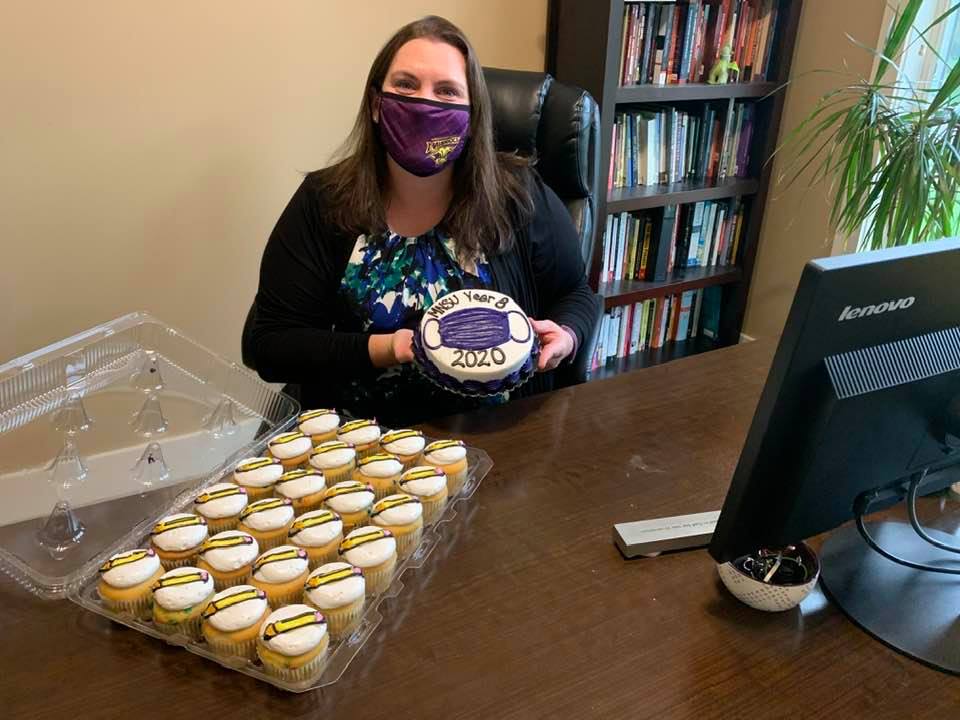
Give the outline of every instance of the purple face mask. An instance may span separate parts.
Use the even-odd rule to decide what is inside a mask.
[[[470,106],[466,104],[454,104],[382,92],[379,113],[379,133],[388,153],[402,168],[415,175],[425,177],[439,172],[459,157],[464,147],[469,126]]]

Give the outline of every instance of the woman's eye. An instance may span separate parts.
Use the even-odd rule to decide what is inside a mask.
[[[415,89],[414,85],[410,80],[406,79],[398,79],[394,81],[394,87],[401,89],[411,90]]]
[[[450,87],[441,87],[438,91],[438,95],[449,97],[458,97],[461,95],[457,89]]]

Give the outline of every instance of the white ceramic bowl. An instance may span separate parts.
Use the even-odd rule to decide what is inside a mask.
[[[800,543],[797,547],[801,548],[807,562],[815,568],[812,578],[803,584],[791,585],[781,585],[761,582],[739,570],[732,562],[718,564],[718,573],[723,583],[735,597],[752,608],[768,612],[780,612],[796,607],[803,599],[807,597],[816,585],[820,572],[820,562],[815,552],[806,543]]]

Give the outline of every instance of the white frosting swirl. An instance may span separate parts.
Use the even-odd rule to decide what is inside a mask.
[[[259,582],[276,584],[288,582],[307,572],[309,564],[306,552],[300,548],[296,548],[289,545],[283,545],[263,553],[257,560],[253,577]],[[295,553],[295,557],[279,560],[270,561],[271,557]]]
[[[190,513],[176,513],[160,520],[155,526],[151,538],[153,545],[166,552],[179,552],[198,547],[206,538],[208,534],[208,527],[205,523],[172,528],[163,531],[162,526],[183,519],[192,519],[198,517]],[[156,532],[159,528],[162,532]]]
[[[329,508],[339,513],[356,513],[370,508],[375,499],[375,494],[371,487],[358,481],[349,480],[337,483],[329,489],[324,502]]]
[[[275,507],[269,507],[277,503],[278,498],[268,498],[253,503],[246,509],[241,521],[244,526],[262,532],[272,531],[285,526],[292,521],[295,513],[292,505],[288,501]],[[259,509],[264,507],[268,509]]]
[[[462,445],[457,444],[448,446],[440,445],[446,441],[437,441],[426,446],[424,450],[424,459],[431,463],[443,465],[449,465],[463,460],[466,456],[466,448]]]
[[[343,467],[354,461],[356,457],[356,449],[342,441],[334,440],[321,443],[316,447],[309,460],[311,466],[321,471]]]
[[[284,433],[275,437],[268,442],[268,446],[272,455],[277,458],[282,459],[291,459],[308,453],[312,448],[312,442],[310,438],[299,432]]]
[[[201,551],[204,561],[219,572],[232,572],[252,563],[259,554],[259,546],[255,538],[247,533],[236,530],[229,530],[217,534],[208,539]],[[211,542],[233,537],[242,537],[249,538],[250,542],[229,547],[217,548],[208,546]]]
[[[357,468],[361,474],[369,477],[378,478],[389,478],[400,474],[403,469],[403,465],[394,455],[386,454],[376,454],[362,460]]]
[[[101,572],[101,577],[107,585],[117,588],[128,588],[143,583],[152,577],[160,567],[160,560],[153,549],[139,549],[115,554],[111,556],[105,565],[111,565],[116,561],[121,561],[134,553],[143,554],[140,558],[130,562],[126,562]]]
[[[357,445],[366,445],[378,441],[381,435],[380,427],[374,421],[352,421],[347,423],[338,430],[338,439]]]
[[[307,605],[299,604],[285,606],[271,613],[261,625],[260,630],[261,641],[272,651],[288,657],[303,655],[317,647],[323,640],[327,632],[326,622],[311,624],[281,633],[267,639],[263,636],[271,624],[297,617],[311,612],[315,617],[322,618],[322,614]]]
[[[307,411],[301,414],[298,427],[300,432],[310,436],[327,434],[337,429],[339,425],[340,421],[338,414],[331,410],[326,411]],[[303,418],[314,412],[320,412],[324,413],[303,420]]]
[[[382,499],[374,504],[372,512],[372,521],[379,526],[398,526],[411,524],[422,517],[422,505],[419,499],[412,495],[406,494],[393,494]]]
[[[407,456],[415,455],[421,452],[425,448],[426,441],[421,432],[406,429],[392,431],[384,435],[381,440],[381,446],[386,452],[398,455]]]
[[[158,585],[153,592],[155,602],[163,608],[170,611],[179,611],[188,609],[209,598],[214,590],[214,580],[210,574],[194,567],[179,567],[166,572],[158,581]],[[198,580],[162,587],[164,581],[186,575],[198,576]]]
[[[234,482],[244,487],[263,488],[273,485],[284,472],[282,464],[274,458],[257,457],[244,459],[237,465],[233,476]]]
[[[238,516],[247,505],[248,499],[245,489],[232,483],[217,483],[207,488],[200,493],[195,501],[194,507],[197,513],[207,518],[218,519]],[[202,502],[197,502],[208,496],[213,496],[217,493],[240,489],[240,493],[232,493]]]
[[[262,617],[268,606],[267,600],[264,592],[249,585],[239,585],[227,589],[214,595],[210,602],[212,604],[241,593],[257,593],[257,596],[218,610],[211,615],[207,616],[207,621],[216,629],[222,632],[232,632],[250,627]]]
[[[305,592],[309,600],[322,609],[333,609],[349,604],[363,597],[365,593],[365,580],[361,570],[345,562],[333,562],[322,565],[312,572],[305,583]],[[310,583],[311,579],[336,573],[351,569],[351,575],[311,588]]]
[[[306,470],[295,470],[284,474],[275,486],[275,491],[284,497],[294,500],[323,491],[326,487],[323,473],[313,469]]]
[[[447,480],[446,475],[441,469],[431,466],[417,466],[403,473],[399,481],[401,490],[420,497],[431,497],[441,492],[446,486]],[[425,476],[419,478],[421,474]]]
[[[341,545],[341,554],[345,560],[354,565],[363,568],[375,566],[387,561],[391,556],[396,554],[396,540],[388,531],[367,526],[355,529],[348,534]],[[357,538],[366,536],[374,533],[378,534],[385,533],[383,537],[366,542],[343,551],[344,543]]]
[[[290,540],[293,544],[303,547],[320,547],[328,544],[340,535],[343,529],[343,522],[336,513],[330,510],[317,510],[305,513],[297,517],[290,531]],[[324,519],[322,523],[299,529],[298,524],[307,523],[314,519]]]

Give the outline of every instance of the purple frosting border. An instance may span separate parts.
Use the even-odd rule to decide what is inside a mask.
[[[447,390],[469,396],[486,396],[495,395],[516,388],[528,380],[535,372],[536,360],[540,352],[539,342],[535,334],[528,358],[520,368],[501,379],[483,382],[473,380],[459,381],[443,373],[426,355],[422,346],[420,331],[418,327],[413,334],[413,351],[416,364],[421,373],[435,384]]]

